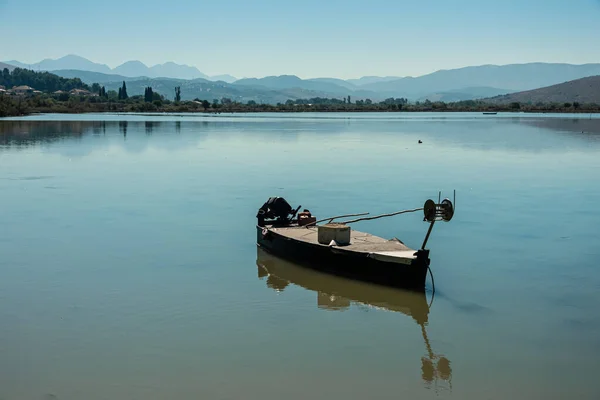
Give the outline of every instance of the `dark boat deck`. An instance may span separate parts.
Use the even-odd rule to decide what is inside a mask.
[[[351,229],[350,244],[342,246],[329,246],[318,243],[318,234],[317,227],[301,227],[293,226],[291,227],[266,227],[271,231],[286,238],[307,243],[325,248],[330,248],[335,252],[346,252],[357,253],[382,261],[403,264],[410,264],[417,258],[416,254],[417,250],[411,249],[397,239],[388,240],[371,234],[353,230]]]

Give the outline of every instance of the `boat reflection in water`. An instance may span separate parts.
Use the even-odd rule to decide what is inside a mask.
[[[290,283],[309,290],[317,292],[317,307],[328,310],[342,310],[347,309],[353,304],[402,313],[413,318],[420,327],[427,354],[421,358],[421,366],[422,378],[427,387],[438,389],[439,379],[451,386],[452,371],[449,360],[442,355],[435,354],[432,349],[426,331],[430,306],[427,302],[427,298],[424,292],[407,291],[355,281],[316,271],[277,257],[258,247],[257,252],[258,279],[266,279],[267,286],[277,291],[283,291]]]

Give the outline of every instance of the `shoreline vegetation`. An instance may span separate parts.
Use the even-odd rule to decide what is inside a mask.
[[[221,113],[304,112],[489,112],[564,113],[600,113],[600,104],[562,103],[548,103],[526,104],[514,102],[507,104],[490,103],[479,100],[470,100],[446,103],[439,101],[410,102],[404,98],[389,98],[383,101],[375,102],[368,99],[352,101],[350,96],[341,99],[333,98],[290,99],[284,103],[272,104],[260,104],[253,100],[242,103],[229,98],[182,100],[180,87],[174,87],[173,101],[147,87],[143,95],[128,96],[126,82],[116,91],[106,91],[105,87],[95,83],[90,86],[84,83],[78,78],[66,79],[47,72],[38,72],[17,68],[10,73],[6,68],[0,76],[0,117],[21,116],[43,113],[61,113],[70,114],[93,113],[135,113],[196,113],[217,114]]]

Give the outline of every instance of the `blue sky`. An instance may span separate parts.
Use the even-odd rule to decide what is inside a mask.
[[[534,62],[565,62],[578,64],[600,62],[600,0],[517,0],[487,1],[459,0],[452,1],[324,0],[283,1],[259,0],[252,1],[234,0],[221,1],[187,0],[156,1],[122,0],[87,1],[79,0],[0,0],[0,60],[16,59],[27,63],[74,54],[114,67],[125,61],[137,59],[149,65],[170,61],[197,66],[201,71],[210,75],[226,73],[241,77],[293,74],[306,78],[327,76],[349,78],[371,75],[417,76],[438,70],[471,65]]]

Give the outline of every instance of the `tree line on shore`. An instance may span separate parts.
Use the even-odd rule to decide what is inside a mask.
[[[78,78],[64,78],[48,72],[37,72],[30,70],[19,68],[15,68],[12,72],[4,68],[0,76],[0,85],[9,89],[15,86],[29,86],[43,92],[68,91],[76,89],[90,90],[90,87]]]
[[[0,85],[10,88],[15,86],[26,85],[44,92],[36,95],[20,96],[0,95],[0,117],[38,113],[130,112],[333,112],[414,112],[434,111],[491,112],[514,111],[537,112],[600,112],[599,104],[559,103],[548,103],[526,104],[519,103],[501,104],[493,104],[477,100],[471,100],[452,102],[426,101],[410,103],[406,98],[389,98],[378,102],[368,99],[352,100],[350,95],[341,99],[331,98],[290,99],[283,103],[271,104],[260,103],[254,100],[243,102],[228,98],[214,99],[210,100],[197,98],[190,101],[181,101],[181,86],[174,87],[173,101],[154,91],[152,87],[146,87],[143,95],[129,95],[125,81],[118,91],[112,90],[106,91],[105,87],[95,83],[89,86],[77,78],[66,79],[47,72],[38,72],[17,68],[10,73],[7,68],[1,74]],[[90,94],[69,93],[72,89],[80,89]]]
[[[284,104],[253,104],[233,102],[229,103],[220,101],[212,102],[205,100],[199,101],[181,101],[177,103],[167,100],[155,100],[151,102],[145,101],[144,96],[133,96],[124,101],[98,101],[94,98],[85,98],[74,96],[70,96],[68,101],[59,101],[51,96],[39,96],[23,99],[17,99],[0,95],[0,117],[28,115],[34,113],[79,113],[102,112],[159,112],[163,113],[182,112],[227,113],[280,112],[512,112],[516,111],[527,112],[552,112],[591,113],[600,112],[600,106],[593,104],[575,105],[571,103],[535,105],[512,104],[506,105],[492,105],[475,101],[468,101],[452,103],[433,102],[429,105],[427,102],[411,104],[403,106],[381,103],[374,103],[370,105],[309,104],[296,104],[292,105]]]

